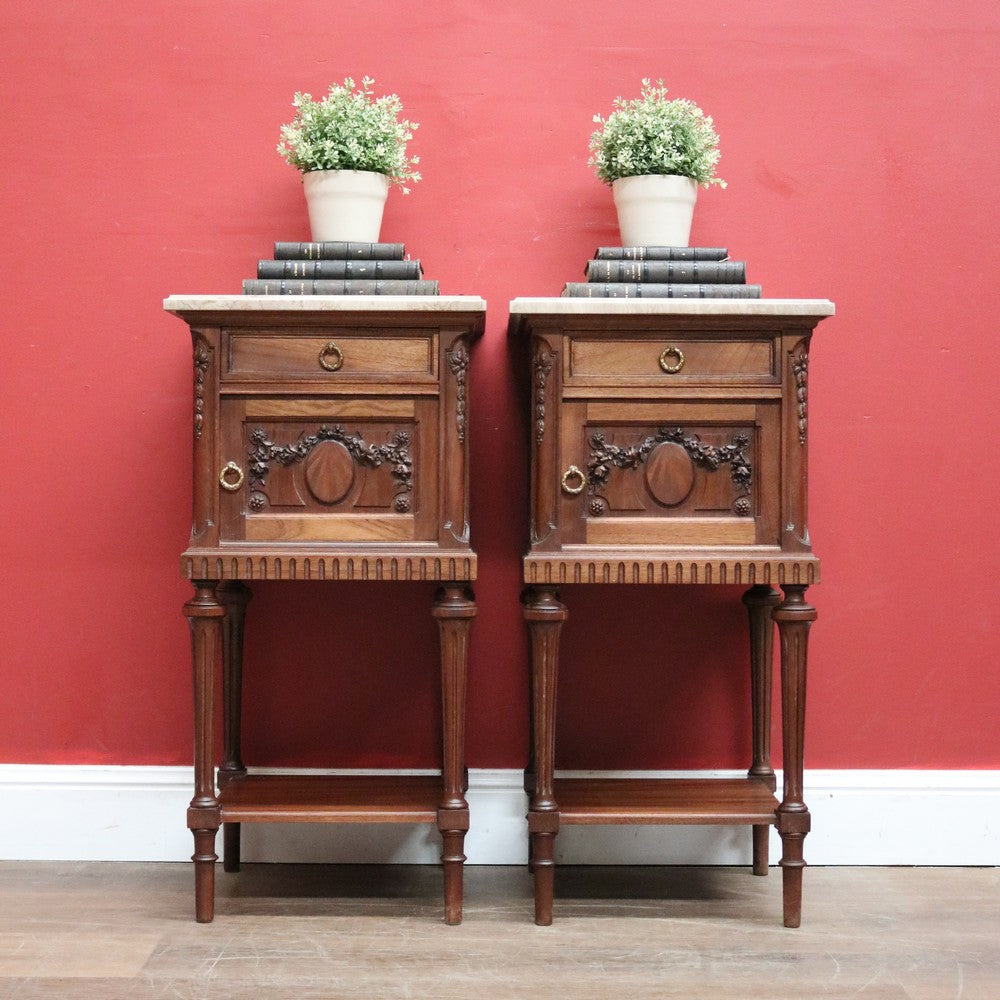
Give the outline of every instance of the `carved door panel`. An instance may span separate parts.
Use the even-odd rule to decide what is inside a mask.
[[[275,542],[405,542],[437,539],[438,478],[436,457],[437,398],[402,398],[310,399],[237,397],[222,400],[220,474],[222,538],[228,541]]]
[[[563,544],[733,546],[778,543],[779,523],[780,402],[619,402],[611,400],[589,400],[564,403],[560,437],[560,537]]]

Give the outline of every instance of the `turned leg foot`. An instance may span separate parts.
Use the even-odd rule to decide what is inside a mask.
[[[218,860],[215,850],[216,829],[205,830],[193,830],[195,849],[192,859],[195,873],[195,899],[196,921],[200,923],[212,922],[214,915],[215,865]]]
[[[800,926],[801,920],[802,875],[805,864],[803,857],[803,847],[804,833],[782,833],[782,845],[783,851],[781,861],[783,892],[783,922],[786,927],[795,928]],[[808,813],[803,816],[808,821]]]
[[[769,867],[769,843],[770,825],[755,825],[752,830],[753,864],[753,874],[759,876],[767,876]]]
[[[555,869],[554,858],[554,849],[555,833],[531,832],[530,837],[533,876],[534,880],[534,919],[537,926],[550,926],[553,921],[554,880]]]
[[[223,828],[223,868],[226,873],[236,873],[240,871],[241,863],[241,825],[237,823],[224,823]]]
[[[453,830],[442,833],[443,848],[442,859],[444,880],[445,924],[456,925],[461,923],[463,908],[463,883],[465,855],[464,850],[465,830]]]

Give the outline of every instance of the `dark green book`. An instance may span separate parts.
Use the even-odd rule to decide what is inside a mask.
[[[438,282],[429,280],[361,279],[302,280],[286,279],[243,279],[243,294],[252,295],[439,295]]]
[[[693,247],[629,246],[599,247],[594,255],[598,259],[633,260],[692,261],[696,260],[713,261],[725,260],[728,256],[728,250],[723,248]]]
[[[257,279],[407,279],[412,280],[421,278],[421,266],[419,260],[346,259],[292,260],[259,260],[257,270]]]
[[[734,261],[638,261],[616,260],[591,260],[586,264],[585,272],[588,282],[646,282],[669,283],[746,283],[746,267],[744,262]]]
[[[404,259],[404,243],[336,242],[275,242],[274,258],[278,260],[300,259],[311,260],[369,259],[400,260]]]
[[[619,298],[760,298],[762,294],[761,285],[731,284],[660,283],[592,282],[566,283],[562,293],[563,297]]]

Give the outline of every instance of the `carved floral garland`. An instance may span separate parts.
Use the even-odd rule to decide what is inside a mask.
[[[603,433],[596,432],[590,437],[591,453],[588,460],[588,492],[593,495],[597,487],[606,486],[612,466],[623,469],[636,468],[644,463],[655,447],[662,443],[672,442],[682,445],[695,463],[714,471],[724,464],[730,464],[733,484],[741,492],[749,492],[752,480],[752,467],[744,451],[751,441],[748,433],[740,432],[735,435],[731,444],[717,447],[702,442],[698,435],[685,435],[683,429],[661,427],[655,435],[648,436],[635,445],[624,447],[607,443]]]
[[[252,492],[264,490],[270,464],[273,460],[286,467],[305,459],[318,444],[325,441],[333,441],[342,444],[358,464],[372,468],[391,462],[391,473],[401,491],[412,491],[412,458],[409,452],[410,436],[406,431],[397,431],[391,444],[369,444],[358,434],[347,434],[340,425],[322,425],[315,434],[301,436],[290,445],[279,445],[269,440],[264,428],[255,428],[250,435],[249,462],[250,476],[249,487]],[[401,500],[405,502],[405,497],[397,497],[396,509],[402,509]]]

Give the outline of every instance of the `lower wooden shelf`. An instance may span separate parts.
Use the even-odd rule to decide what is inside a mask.
[[[612,779],[608,778],[562,778],[554,781],[554,795],[561,824],[774,824],[776,817],[777,799],[763,782],[755,778]]]
[[[269,822],[351,823],[435,823],[442,797],[442,780],[439,776],[319,775],[250,774],[229,779],[220,790],[221,818],[224,823]]]

